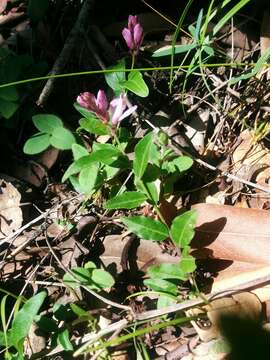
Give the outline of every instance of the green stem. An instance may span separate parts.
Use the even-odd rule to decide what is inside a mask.
[[[61,74],[51,75],[26,79],[7,83],[0,85],[0,88],[3,88],[11,86],[23,84],[32,82],[46,80],[54,78],[58,78],[73,77],[87,75],[104,74],[118,72],[114,69],[106,69],[104,70],[99,70],[79,72]],[[174,65],[176,66],[147,67],[140,68],[136,68],[136,70],[141,71],[163,71],[175,69],[188,69],[190,65]],[[255,66],[257,63],[240,63],[233,62],[229,63],[224,63],[206,64],[202,64],[202,67],[208,67],[212,68],[219,67],[234,67],[239,66],[237,67]],[[124,69],[120,72],[130,72],[135,69]],[[263,64],[263,66],[269,67],[270,64]]]
[[[133,71],[135,63],[135,58],[136,56],[134,52],[132,52],[132,61],[131,68]]]
[[[195,316],[191,317],[188,317],[175,319],[170,321],[166,321],[155,325],[144,328],[139,329],[132,333],[107,341],[100,345],[94,348],[94,350],[98,350],[103,348],[106,347],[118,345],[123,342],[136,337],[141,336],[143,335],[166,327],[171,326],[182,324],[188,322],[192,320],[196,320],[199,316]]]

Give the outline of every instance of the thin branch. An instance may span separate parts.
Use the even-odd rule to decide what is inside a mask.
[[[55,75],[60,74],[62,70],[65,66],[75,45],[77,40],[82,33],[83,35],[85,25],[89,19],[89,12],[92,7],[94,3],[94,0],[86,0],[83,4],[76,22],[74,26],[70,32],[67,38],[64,46],[61,52],[55,62],[51,71],[50,75]],[[52,78],[47,81],[37,101],[37,105],[43,106],[53,89],[55,78]]]

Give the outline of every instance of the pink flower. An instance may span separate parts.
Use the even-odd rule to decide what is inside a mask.
[[[89,92],[85,92],[80,94],[77,98],[77,103],[78,101],[79,105],[94,113],[97,117],[101,119],[102,121],[107,122],[109,121],[109,117],[108,108],[109,107],[107,98],[105,93],[103,90],[99,90],[96,98],[94,94],[93,94]]]
[[[133,106],[129,108],[126,111],[127,105],[127,100],[125,95],[121,94],[118,98],[113,99],[110,103],[109,114],[110,112],[111,121],[112,125],[116,125],[122,120],[127,117],[134,112],[137,108],[137,106]]]
[[[143,29],[141,25],[138,21],[137,16],[129,15],[128,22],[128,28],[124,28],[122,31],[122,34],[125,40],[128,47],[132,52],[137,53],[141,45],[143,36]]]

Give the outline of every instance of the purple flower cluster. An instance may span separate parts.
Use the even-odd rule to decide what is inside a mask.
[[[123,29],[122,34],[125,40],[128,47],[132,53],[137,54],[141,45],[143,37],[143,29],[141,25],[138,21],[137,16],[129,15],[128,20],[128,27]]]
[[[79,105],[85,108],[96,115],[102,122],[107,123],[111,120],[112,125],[116,125],[122,120],[127,117],[134,112],[137,108],[137,106],[133,106],[127,109],[127,99],[125,94],[120,94],[120,96],[114,99],[110,102],[109,104],[105,93],[103,90],[99,90],[96,98],[94,94],[87,92],[82,93],[76,98]]]

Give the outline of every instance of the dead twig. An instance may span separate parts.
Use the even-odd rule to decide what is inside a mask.
[[[50,75],[54,75],[59,74],[66,64],[74,47],[79,36],[83,34],[85,25],[89,19],[89,12],[93,5],[95,0],[86,0],[83,4],[76,22],[74,26],[70,32],[67,38],[64,46],[61,52],[56,60],[50,73]],[[55,78],[50,78],[46,83],[37,101],[37,105],[43,106],[48,98],[53,89],[54,81],[55,83]]]

